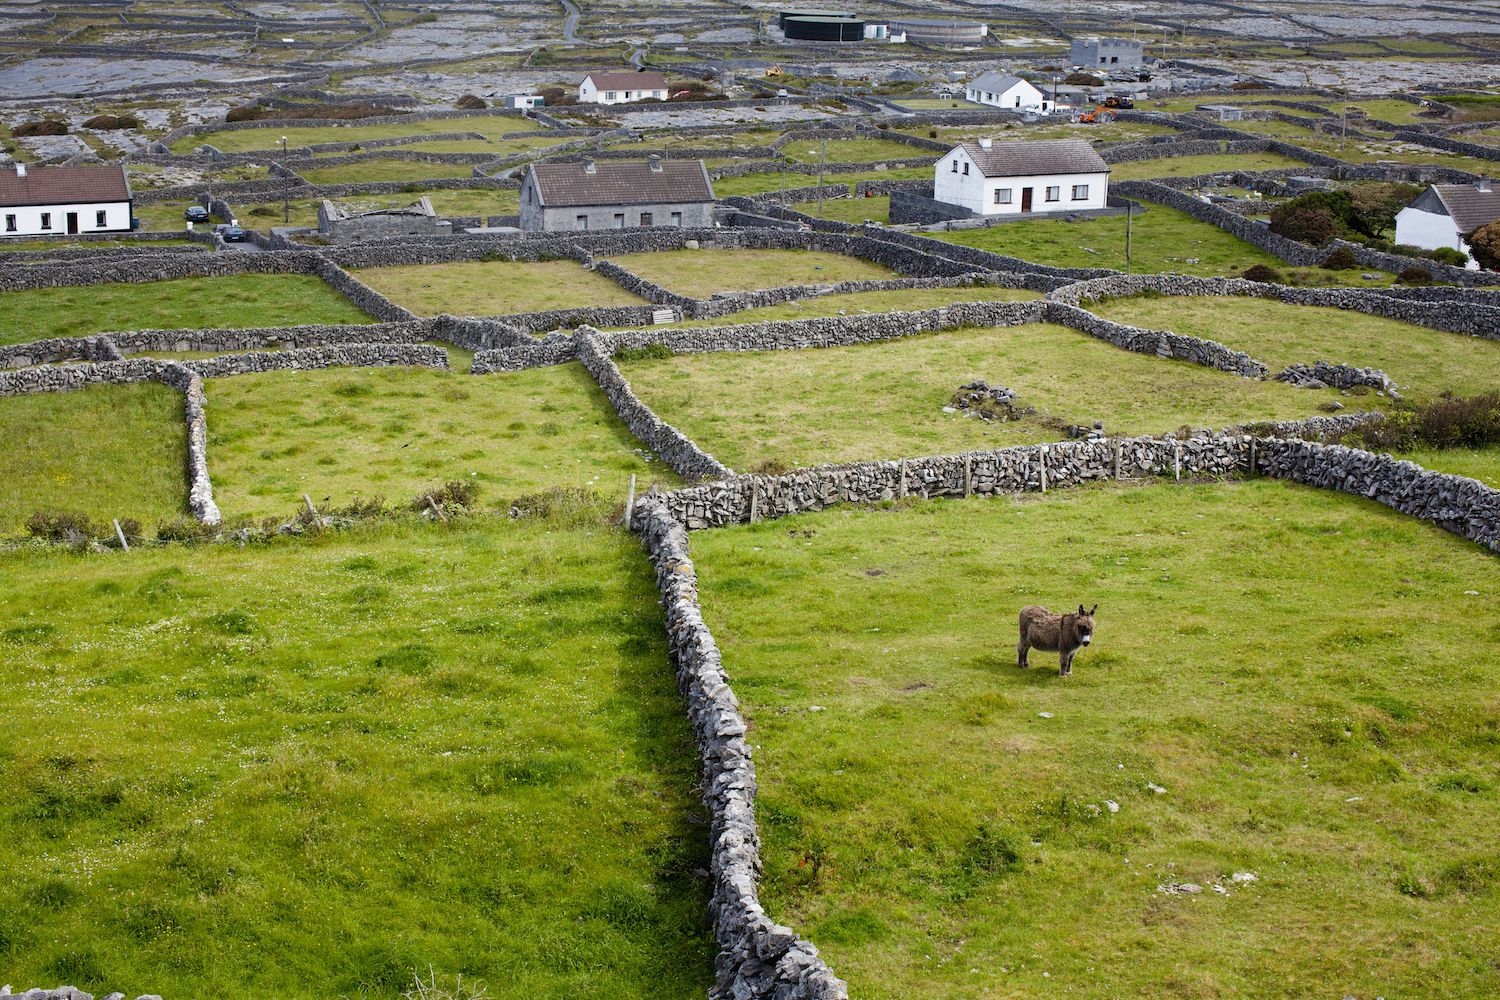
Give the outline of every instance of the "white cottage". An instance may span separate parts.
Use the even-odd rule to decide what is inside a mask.
[[[984,216],[1099,210],[1107,206],[1109,167],[1088,143],[1080,139],[996,142],[982,138],[975,142],[964,142],[942,157],[935,166],[934,200],[960,206]]]
[[[965,96],[968,101],[1002,109],[1038,113],[1050,113],[1053,109],[1053,101],[1031,83],[1018,76],[989,72],[966,84]]]
[[[1477,270],[1467,239],[1475,230],[1500,219],[1500,192],[1495,191],[1489,179],[1483,179],[1474,184],[1436,184],[1396,214],[1396,242],[1425,249],[1453,248],[1471,256],[1467,267]]]
[[[590,74],[584,78],[579,87],[578,103],[610,105],[651,99],[666,100],[668,93],[667,81],[661,73],[647,71]]]
[[[123,166],[29,166],[18,162],[13,169],[0,169],[0,214],[3,218],[0,237],[29,237],[130,231],[132,223],[132,194]]]

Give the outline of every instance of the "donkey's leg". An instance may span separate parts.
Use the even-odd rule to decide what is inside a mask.
[[[1060,668],[1060,676],[1068,676],[1071,672],[1071,662],[1076,651],[1060,650],[1059,654]]]
[[[1017,648],[1017,664],[1019,668],[1029,668],[1028,655],[1029,645],[1024,628],[1021,632]]]

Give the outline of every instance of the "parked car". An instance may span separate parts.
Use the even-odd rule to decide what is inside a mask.
[[[237,225],[230,224],[225,226],[220,230],[220,234],[223,240],[227,242],[244,242],[247,238],[247,234],[245,230]]]
[[[187,207],[184,213],[184,218],[188,221],[196,223],[208,222],[210,219],[210,214],[206,208],[198,205],[192,205]]]

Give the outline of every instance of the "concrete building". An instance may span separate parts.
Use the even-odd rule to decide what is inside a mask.
[[[17,162],[13,168],[0,168],[0,214],[3,218],[0,237],[31,237],[59,234],[71,235],[130,231],[132,227],[133,197],[122,166],[31,166]]]
[[[592,74],[584,78],[579,87],[579,103],[612,105],[649,99],[667,100],[668,87],[665,77],[660,73],[645,71],[620,72]]]
[[[1107,205],[1109,167],[1086,141],[1074,139],[1059,140],[994,142],[988,138],[963,143],[941,158],[935,166],[934,197],[937,202],[961,207],[981,216],[1084,211],[1104,209]]]
[[[504,106],[509,109],[526,109],[542,107],[545,105],[545,99],[540,95],[509,95],[504,100]]]
[[[1438,184],[1430,187],[1396,215],[1396,242],[1429,250],[1448,247],[1470,255],[1469,268],[1477,270],[1467,239],[1475,230],[1500,219],[1500,194],[1487,178],[1472,184]]]
[[[1071,46],[1070,61],[1075,66],[1087,69],[1129,69],[1143,65],[1143,44],[1129,39],[1098,37],[1074,38]]]
[[[964,93],[968,101],[1002,109],[1026,112],[1049,113],[1053,108],[1053,101],[1034,85],[1018,76],[989,72],[966,84]]]
[[[533,231],[574,231],[662,226],[701,227],[713,225],[714,194],[705,164],[700,160],[665,160],[654,156],[645,161],[606,160],[571,163],[535,163],[528,168],[520,187],[520,228]]]
[[[440,223],[429,199],[425,196],[407,207],[363,210],[353,206],[328,200],[321,201],[318,213],[318,232],[337,243],[344,243],[404,236],[426,237],[450,234],[451,228],[445,223]]]
[[[960,20],[949,18],[912,18],[903,17],[889,19],[889,30],[892,36],[903,35],[908,41],[940,46],[977,45],[982,44],[988,36],[988,25],[982,22]]]

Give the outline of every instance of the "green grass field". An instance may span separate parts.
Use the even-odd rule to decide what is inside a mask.
[[[1036,219],[979,229],[926,233],[933,238],[1059,267],[1125,268],[1126,217],[1112,216],[1071,222],[1054,219]],[[1131,267],[1138,272],[1170,272],[1208,276],[1223,275],[1259,264],[1282,267],[1280,260],[1225,232],[1166,206],[1152,205],[1131,220]]]
[[[316,276],[274,274],[245,274],[219,277],[186,278],[147,283],[124,283],[0,292],[0,343],[18,343],[54,337],[71,337],[123,330],[269,326],[368,322],[372,319]]]
[[[422,315],[455,314],[480,315],[501,315],[568,308],[645,304],[607,277],[592,272],[573,260],[532,262],[518,261],[475,261],[368,268],[355,271],[358,278],[400,304]]]
[[[32,240],[0,241],[0,252],[19,252],[36,253],[39,257],[47,253],[62,251],[132,248],[148,253],[158,248],[192,246],[207,251],[209,246],[185,239],[167,239],[137,240],[126,237],[116,240],[96,240],[80,241],[36,239]]]
[[[429,198],[436,213],[441,217],[475,217],[486,218],[491,215],[514,215],[518,209],[518,191],[505,189],[454,189],[417,188],[388,195],[361,195],[338,199],[341,203],[355,205],[365,209],[408,206],[424,196]],[[290,200],[288,213],[282,200],[236,205],[241,223],[247,226],[267,230],[275,226],[289,225],[315,229],[318,223],[318,210],[322,199]]]
[[[616,264],[671,291],[697,298],[707,298],[715,292],[762,289],[801,284],[830,284],[843,281],[888,279],[900,276],[884,266],[857,258],[821,251],[754,249],[732,250],[681,250],[631,254],[611,258]]]
[[[1399,457],[1436,471],[1465,476],[1478,480],[1493,489],[1500,489],[1500,446],[1491,446],[1473,449],[1465,448],[1426,449],[1400,453]]]
[[[335,184],[404,181],[414,181],[431,178],[453,178],[472,176],[473,166],[466,164],[448,164],[388,158],[320,168],[299,166],[297,170],[300,176],[315,184]]]
[[[1270,151],[1262,152],[1183,156],[1151,160],[1136,160],[1110,165],[1110,179],[1116,181],[1175,176],[1191,176],[1218,172],[1281,169],[1306,164]]]
[[[713,319],[686,320],[670,325],[688,327],[705,327],[775,320],[802,319],[824,316],[865,314],[928,309],[956,302],[973,301],[1021,301],[1041,298],[1043,294],[1023,289],[1013,289],[983,286],[949,288],[911,289],[833,294],[744,310]]]
[[[1095,143],[1128,141],[1163,135],[1177,134],[1177,130],[1146,122],[1107,121],[1093,125],[1068,123],[1041,125],[1006,124],[921,127],[908,127],[899,130],[915,136],[953,143],[985,137],[991,137],[1001,141],[1081,138]]]
[[[1091,311],[1121,322],[1216,340],[1266,362],[1274,372],[1289,365],[1319,360],[1378,368],[1395,380],[1407,396],[1427,399],[1447,389],[1465,396],[1490,391],[1500,382],[1500,342],[1445,332],[1347,310],[1292,305],[1268,300],[1228,297],[1224,298],[1127,298],[1086,305]]]
[[[646,462],[637,452],[641,444],[625,429],[594,382],[578,364],[486,376],[421,369],[395,368],[276,372],[208,381],[209,465],[218,502],[226,518],[295,514],[305,492],[318,504],[343,505],[358,497],[404,502],[435,483],[467,478],[479,483],[491,506],[550,487],[587,486],[622,501],[630,474],[638,475],[643,489],[653,481],[672,484],[676,477],[658,461]]]
[[[783,147],[782,152],[790,160],[806,163],[835,162],[863,163],[885,160],[912,159],[939,155],[917,147],[884,138],[864,138],[844,140],[831,140],[824,143],[810,139],[794,141]]]
[[[1486,665],[1500,655],[1500,609],[1492,554],[1440,530],[1352,497],[1257,480],[1248,483],[1083,489],[1015,499],[920,502],[905,510],[831,512],[693,535],[704,612],[753,729],[766,874],[761,892],[771,916],[806,933],[858,996],[866,998],[1404,996],[1493,996],[1492,929],[1500,915],[1496,735],[1500,710]],[[1061,681],[1054,657],[1033,653],[1031,671],[1015,667],[1015,609],[1031,602],[1062,608],[1098,601],[1097,639]],[[1195,896],[1157,891],[1172,882],[1202,886]]]
[[[735,195],[753,195],[816,186],[818,179],[816,174],[769,172],[750,174],[738,177],[717,179],[712,182],[716,197],[723,198]],[[863,180],[892,180],[933,179],[932,167],[913,167],[864,172],[829,174],[824,175],[824,185],[845,184],[852,194],[856,183]]]
[[[356,122],[348,125],[321,127],[287,127],[273,126],[214,132],[180,139],[171,146],[175,153],[186,154],[207,143],[225,152],[244,152],[254,150],[280,151],[282,136],[287,137],[289,148],[335,142],[361,142],[377,139],[459,132],[476,132],[496,141],[501,133],[539,130],[541,126],[530,119],[500,116],[475,116],[400,122],[384,125],[361,125]]]
[[[1088,424],[1101,419],[1111,434],[1164,433],[1186,424],[1219,427],[1244,421],[1306,417],[1335,394],[1246,379],[1194,365],[1126,352],[1087,335],[1056,326],[1039,324],[1012,328],[951,330],[875,344],[801,351],[692,355],[623,362],[621,368],[639,396],[659,415],[734,469],[751,470],[768,461],[793,466],[935,454],[1059,439],[1064,433],[1041,418]],[[1016,390],[1022,404],[1039,410],[1037,417],[1007,422],[990,422],[942,411],[960,386],[977,378]]]
[[[450,988],[456,974],[530,996],[701,998],[712,978],[712,946],[704,921],[707,842],[697,816],[695,750],[669,668],[656,590],[637,542],[608,529],[550,530],[491,519],[455,528],[383,525],[311,541],[144,551],[120,558],[18,553],[0,556],[0,679],[9,707],[0,720],[1,907],[27,919],[5,921],[5,979],[176,995],[395,998],[431,965]]]
[[[182,394],[162,384],[97,385],[81,391],[0,398],[0,437],[11,451],[5,476],[0,477],[0,537],[20,534],[26,519],[35,512],[78,511],[96,519],[135,518],[153,529],[161,519],[175,519],[186,507],[186,436]]]
[[[809,201],[794,203],[788,206],[792,209],[814,217],[838,221],[856,225],[871,221],[884,223],[889,221],[889,195],[874,197],[850,197]]]

